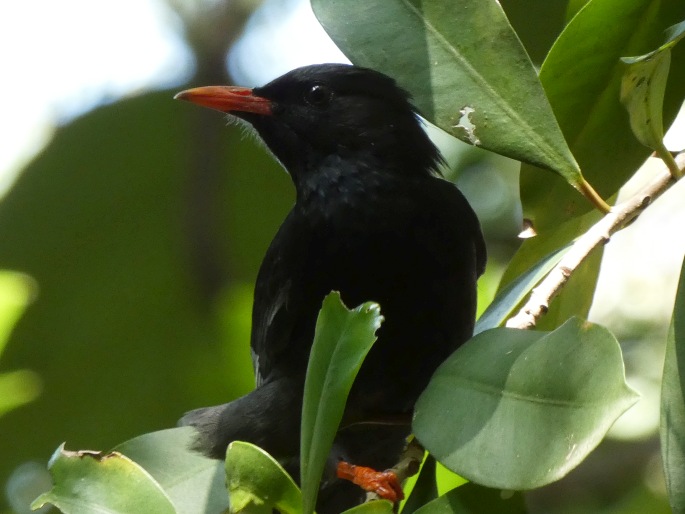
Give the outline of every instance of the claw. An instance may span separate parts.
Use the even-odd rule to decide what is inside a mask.
[[[382,472],[376,471],[371,468],[350,464],[344,461],[339,461],[337,468],[337,474],[338,478],[348,480],[359,486],[366,491],[375,493],[380,497],[388,500],[394,503],[404,498],[402,488],[395,472],[388,470]]]

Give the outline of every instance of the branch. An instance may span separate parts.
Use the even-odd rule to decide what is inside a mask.
[[[538,319],[547,312],[550,301],[554,298],[568,281],[571,275],[588,256],[593,249],[600,245],[608,243],[612,235],[626,226],[650,205],[657,198],[676,182],[665,163],[662,168],[653,180],[638,193],[627,200],[611,208],[611,211],[585,233],[579,237],[559,263],[555,266],[539,285],[533,289],[528,300],[518,313],[507,321],[506,326],[512,328],[526,329],[533,328],[536,324]],[[681,152],[675,159],[679,170],[685,169],[685,152]]]

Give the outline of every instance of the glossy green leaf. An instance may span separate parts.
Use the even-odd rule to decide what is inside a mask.
[[[365,357],[376,339],[375,334],[383,319],[378,304],[367,302],[349,311],[341,301],[339,293],[333,292],[325,298],[316,324],[314,340],[309,359],[304,393],[301,436],[301,481],[305,514],[313,512],[323,471],[336,433],[341,420],[349,391]]]
[[[520,303],[538,282],[559,262],[569,249],[570,245],[554,251],[544,257],[533,266],[524,272],[499,291],[496,297],[479,318],[476,323],[474,330],[474,335],[489,329],[501,326]]]
[[[422,114],[431,122],[463,141],[557,172],[573,185],[581,180],[578,167],[564,140],[529,58],[498,3],[493,0],[450,0],[423,2],[416,0],[360,0],[341,2],[330,0],[311,0],[314,11],[326,31],[353,63],[377,69],[397,79],[398,83],[411,93]]]
[[[472,483],[468,483],[452,490],[427,504],[422,508],[416,511],[416,514],[475,514],[492,513],[523,514],[527,512],[522,495],[518,493],[507,493],[497,489],[491,489]]]
[[[535,488],[559,479],[580,463],[600,441],[618,416],[636,401],[636,394],[626,385],[620,347],[611,333],[597,325],[573,318],[553,332],[526,331],[502,328],[489,330],[474,337],[458,350],[438,369],[416,405],[413,429],[418,439],[439,462],[469,480],[489,487],[519,490]]]
[[[685,513],[685,259],[681,271],[679,286],[675,302],[672,322],[668,336],[662,382],[660,435],[661,441],[661,451],[670,503],[674,513],[679,514]]]
[[[261,448],[249,443],[234,440],[228,447],[225,465],[226,473],[226,481],[231,507],[230,512],[234,513],[257,514],[271,514],[274,509],[284,514],[302,514],[302,494],[293,480],[277,461]]]
[[[620,88],[624,67],[619,60],[622,56],[643,54],[662,44],[664,30],[685,18],[685,4],[680,0],[591,0],[573,17],[551,49],[540,70],[540,78],[561,129],[585,177],[603,198],[609,198],[619,189],[649,155],[650,149],[636,143],[628,118],[620,101]],[[525,216],[533,220],[537,232],[541,235],[554,230],[565,221],[589,211],[593,206],[552,174],[542,174],[532,166],[523,165],[521,176],[521,195]],[[685,51],[674,52],[670,78],[663,109],[665,125],[670,126],[685,97]]]
[[[48,503],[55,505],[65,514],[91,514],[95,512],[130,514],[172,514],[176,512],[172,503],[159,484],[141,467],[127,457],[117,452],[108,453],[85,451],[67,451],[62,444],[52,456],[49,465],[54,484],[51,490],[43,494],[32,503],[31,508],[36,509]]]
[[[223,462],[207,458],[190,449],[196,435],[194,429],[187,427],[182,427],[145,434],[118,445],[115,450],[133,460],[147,471],[164,490],[174,505],[176,514],[208,514],[222,512],[228,508],[228,497],[225,486],[225,472]]]

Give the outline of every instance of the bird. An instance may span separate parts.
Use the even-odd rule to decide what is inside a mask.
[[[294,471],[298,468],[300,423],[304,382],[317,316],[325,296],[337,290],[346,306],[354,306],[370,301],[379,303],[384,321],[352,387],[329,461],[341,460],[381,470],[396,465],[410,431],[413,406],[438,366],[473,334],[478,280],[486,265],[486,250],[479,220],[460,190],[440,173],[444,158],[424,130],[424,124],[409,95],[394,79],[378,71],[354,65],[329,63],[299,67],[260,87],[206,86],[183,91],[174,97],[217,110],[249,125],[292,178],[296,201],[268,247],[257,276],[253,300],[251,346],[256,382],[255,390],[227,404],[193,410],[185,414],[178,424],[196,427],[196,449],[210,457],[223,459],[229,442],[240,440],[257,444]],[[317,503],[318,514],[338,513],[363,501],[364,491],[326,471]]]

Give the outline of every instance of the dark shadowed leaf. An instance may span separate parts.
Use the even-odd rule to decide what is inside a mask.
[[[664,370],[662,382],[660,435],[661,439],[661,451],[670,503],[674,513],[679,514],[685,513],[685,259],[681,271],[680,281],[676,298],[672,322],[667,341]]]
[[[249,514],[270,514],[275,509],[284,514],[300,514],[302,510],[302,494],[293,480],[277,461],[262,449],[249,443],[236,441],[230,444],[227,451],[226,464],[226,482],[231,504],[231,512]]]
[[[498,3],[493,0],[458,0],[422,2],[417,0],[358,0],[343,2],[328,0],[311,0],[314,11],[325,30],[353,63],[377,69],[397,79],[399,84],[411,92],[416,104],[427,119],[449,133],[465,141],[513,158],[556,171],[572,184],[578,184],[581,179],[578,167],[559,129],[531,62]]]
[[[53,504],[65,514],[91,514],[95,512],[105,512],[111,514],[172,514],[176,512],[172,503],[159,484],[140,466],[128,458],[117,452],[108,453],[84,451],[75,452],[65,450],[62,444],[51,457],[49,468],[55,485],[50,491],[43,494],[33,502],[32,508],[36,509],[47,503]]]
[[[636,394],[626,385],[620,347],[612,334],[600,326],[573,318],[551,333],[500,328],[480,333],[454,353],[437,371],[416,405],[413,427],[417,438],[438,461],[465,478],[488,487],[518,490],[539,487],[562,477],[577,465],[598,444],[617,417],[636,401]]]
[[[349,311],[341,301],[339,293],[333,292],[325,298],[316,325],[314,340],[308,365],[304,396],[301,437],[301,479],[304,510],[305,514],[313,513],[321,478],[335,435],[342,417],[349,391],[365,357],[376,339],[376,331],[380,326],[382,318],[378,304],[367,302]]]

